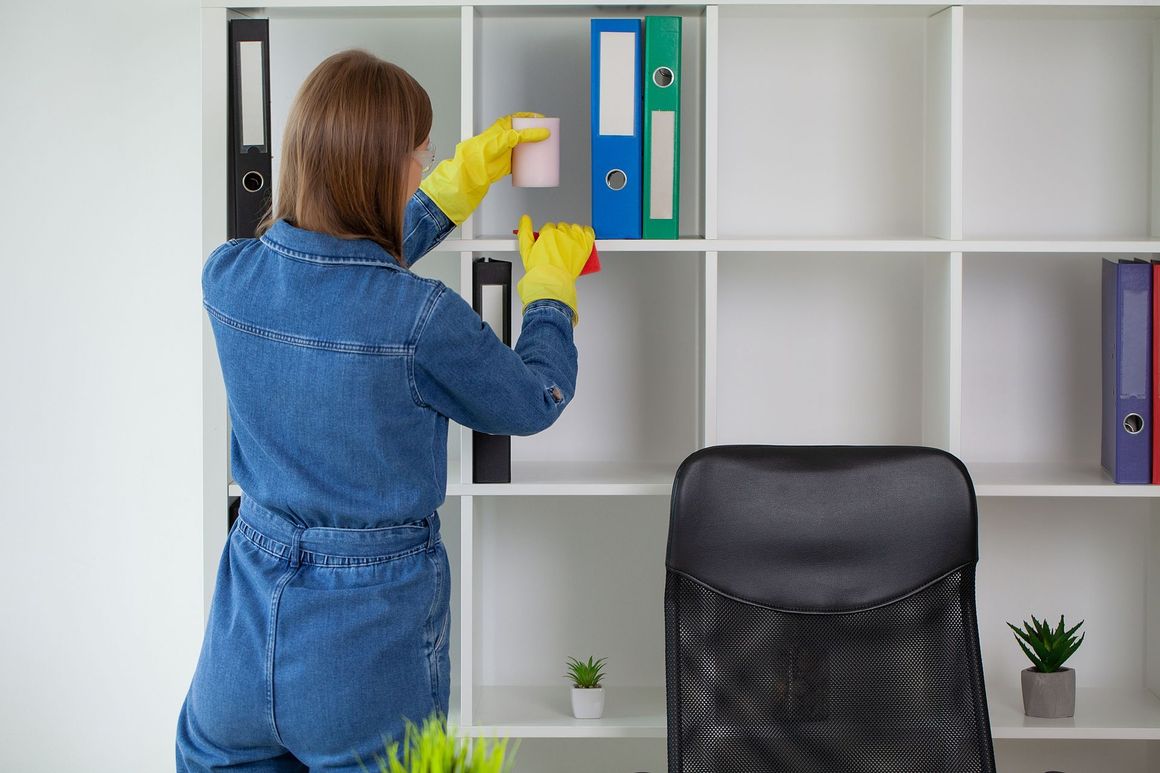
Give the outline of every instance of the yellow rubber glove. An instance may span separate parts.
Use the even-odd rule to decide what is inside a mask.
[[[519,247],[526,273],[516,286],[524,308],[534,300],[549,299],[561,301],[573,310],[573,328],[579,320],[575,282],[588,259],[596,239],[592,227],[565,223],[545,224],[540,230],[538,239],[533,234],[532,220],[525,213],[520,219],[518,235]]]
[[[420,189],[457,225],[462,224],[472,213],[486,194],[490,185],[511,173],[511,150],[521,142],[539,142],[551,135],[548,128],[512,129],[512,117],[543,117],[540,113],[520,112],[500,118],[485,131],[457,144],[454,157],[443,161],[421,182]]]

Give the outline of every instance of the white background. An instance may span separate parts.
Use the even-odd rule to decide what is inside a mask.
[[[176,717],[195,665],[203,628],[201,488],[201,126],[200,7],[194,0],[42,3],[2,1],[0,11],[0,332],[4,360],[0,376],[0,771],[57,771],[173,771]]]

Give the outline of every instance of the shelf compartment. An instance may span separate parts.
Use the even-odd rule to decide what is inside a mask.
[[[928,26],[942,6],[850,7],[726,6],[720,8],[719,119],[719,234],[723,236],[914,237],[929,233],[949,236],[949,212],[927,228],[924,197],[930,171],[932,207],[950,208],[950,82],[931,92],[931,109],[949,113],[927,123],[927,79],[949,80],[952,70],[941,61],[951,53],[942,35],[932,34],[928,57]],[[927,59],[938,60],[928,73]]]
[[[718,442],[781,444],[927,444],[947,447],[951,429],[949,367],[953,342],[950,330],[953,272],[951,256],[940,254],[721,253],[718,272],[719,294],[718,313]]]
[[[1157,50],[1155,39],[1159,12],[1154,8],[1014,8],[968,7],[965,14],[964,159],[964,231],[969,238],[1139,238],[1155,235],[1156,185],[1150,166],[1157,131],[1153,90]]]
[[[987,684],[995,690],[1019,691],[1019,672],[1030,665],[1006,622],[1019,625],[1033,614],[1056,623],[1062,613],[1073,624],[1085,620],[1086,641],[1068,664],[1076,669],[1079,686],[1135,691],[1148,685],[1146,662],[1149,646],[1150,607],[1157,606],[1149,591],[1150,558],[1155,502],[1130,498],[1098,500],[1061,498],[1036,500],[988,499],[979,502],[979,558],[976,593],[979,633]]]
[[[568,685],[563,676],[566,658],[608,657],[607,684],[617,687],[664,687],[664,591],[669,502],[660,498],[521,497],[509,498],[473,497],[477,533],[473,572],[475,607],[474,724],[500,724],[519,714],[501,712],[502,719],[488,719],[488,708],[479,699],[489,688],[553,685],[567,697]],[[518,708],[520,702],[502,703]]]
[[[384,8],[357,9],[272,9],[268,12],[270,32],[270,77],[272,170],[276,192],[285,125],[293,98],[309,73],[326,57],[345,49],[360,48],[400,66],[418,80],[430,97],[434,116],[431,137],[441,157],[450,153],[459,139],[460,109],[460,16],[458,8]]]
[[[1045,465],[1049,467],[1014,468],[1014,476],[1023,475],[1018,470],[1099,468],[1102,430],[1101,254],[994,254],[966,255],[963,266],[963,408],[961,457],[980,465]],[[1075,479],[1084,486],[1096,481],[1087,476]],[[980,468],[997,475],[999,466]]]
[[[474,79],[474,132],[482,131],[499,117],[518,111],[532,111],[561,118],[561,185],[555,188],[514,188],[508,179],[493,185],[487,198],[474,215],[474,234],[508,240],[522,213],[528,213],[537,226],[546,221],[591,223],[590,18],[639,17],[656,14],[680,15],[683,19],[681,146],[679,233],[683,235],[703,235],[703,169],[704,7],[681,6],[615,7],[578,5],[535,9],[534,13],[519,7],[476,7]]]
[[[602,271],[580,278],[577,284],[580,321],[573,332],[580,359],[576,393],[555,424],[537,435],[512,437],[512,462],[599,463],[599,470],[612,470],[623,464],[626,473],[614,473],[611,483],[656,483],[654,469],[676,469],[676,464],[697,448],[697,305],[700,257],[698,253],[644,253],[630,256],[609,251],[601,254]],[[525,272],[518,254],[494,252],[488,256],[513,262],[513,341],[517,342],[523,325],[515,288]],[[563,483],[597,483],[601,480],[582,472],[578,478],[564,479]]]

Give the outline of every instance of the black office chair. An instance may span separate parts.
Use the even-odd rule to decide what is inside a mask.
[[[944,451],[923,447],[785,446],[716,446],[693,453],[679,467],[672,492],[665,597],[669,773],[991,773],[995,771],[976,620],[974,581],[977,558],[977,510],[973,485],[962,462]]]

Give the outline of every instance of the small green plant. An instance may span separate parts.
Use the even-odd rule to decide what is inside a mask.
[[[1083,621],[1069,629],[1065,629],[1064,617],[1061,615],[1058,626],[1054,629],[1045,620],[1041,621],[1032,616],[1030,624],[1024,621],[1022,630],[1008,622],[1007,624],[1014,632],[1020,646],[1032,662],[1036,670],[1043,673],[1051,673],[1060,669],[1063,665],[1076,651],[1082,643],[1087,633],[1080,635],[1079,639],[1074,638],[1076,631],[1083,625]]]
[[[568,672],[565,676],[570,679],[576,688],[597,688],[601,686],[601,681],[604,675],[603,670],[607,658],[595,660],[590,656],[587,662],[570,657],[568,661]]]
[[[446,729],[442,716],[434,715],[425,719],[421,728],[406,719],[405,737],[402,746],[402,759],[399,758],[400,746],[398,740],[386,746],[386,756],[374,755],[378,773],[506,773],[511,770],[519,744],[518,739],[508,753],[508,739],[494,740],[484,738],[466,739],[458,737],[454,731]],[[370,772],[360,758],[359,763],[364,771]]]

